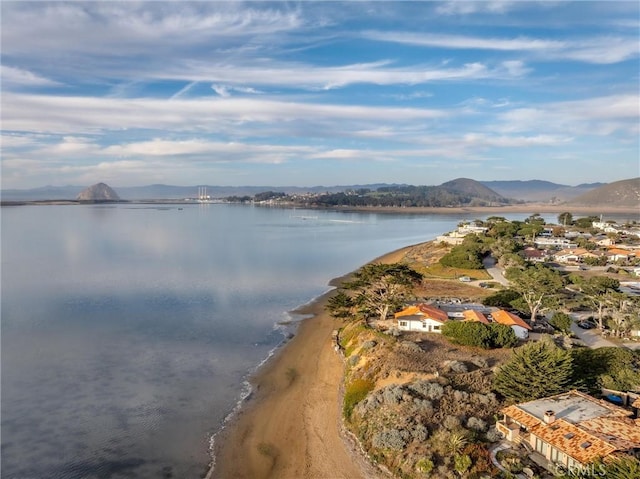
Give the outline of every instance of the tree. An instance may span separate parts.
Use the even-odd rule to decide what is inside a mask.
[[[543,223],[541,224],[538,222],[529,222],[531,223],[526,223],[522,225],[520,229],[518,230],[518,234],[524,237],[525,239],[530,238],[531,242],[533,242],[536,236],[544,230]]]
[[[570,352],[561,349],[554,345],[552,341],[540,341],[528,343],[522,347],[515,350],[509,361],[503,364],[496,374],[493,386],[496,391],[505,397],[520,402],[528,401],[564,392],[570,388],[572,377],[572,357]]]
[[[630,330],[640,322],[638,315],[638,300],[633,298],[622,293],[610,292],[607,294],[608,304],[608,310],[610,314],[609,326],[615,336],[622,336]]]
[[[465,237],[462,244],[453,247],[451,251],[445,255],[440,259],[440,263],[444,266],[456,268],[471,269],[483,269],[482,259],[485,249],[484,245],[477,235],[473,234]]]
[[[561,225],[565,226],[570,225],[573,223],[573,217],[572,213],[568,212],[564,212],[558,215],[558,224]]]
[[[482,302],[485,306],[492,306],[502,308],[507,308],[511,307],[511,303],[515,300],[521,298],[521,294],[511,289],[506,289],[504,290],[498,291],[491,295],[483,299]]]
[[[506,278],[511,282],[511,288],[521,294],[523,300],[528,307],[531,317],[531,324],[535,323],[537,314],[553,304],[553,300],[563,286],[563,280],[558,272],[541,264],[538,263],[524,268],[511,268],[507,270]]]
[[[580,218],[574,221],[574,225],[581,229],[585,230],[588,229],[592,228],[593,221],[594,222],[600,221],[598,220],[600,219],[596,216],[590,216],[586,217]]]
[[[333,317],[339,319],[345,319],[351,316],[355,305],[353,299],[343,291],[339,291],[328,300],[326,308]]]
[[[571,330],[570,328],[572,323],[572,318],[568,314],[561,312],[556,312],[552,317],[549,322],[555,328],[561,331],[566,334],[570,334]]]
[[[409,267],[398,263],[390,264],[371,263],[361,268],[353,274],[353,280],[345,283],[342,287],[356,292],[354,303],[361,313],[368,317],[377,314],[381,320],[385,320],[390,310],[398,309],[413,290],[414,286],[422,280],[422,275]]]
[[[604,312],[606,307],[611,301],[611,293],[618,291],[620,284],[618,280],[605,276],[596,276],[585,280],[578,284],[581,291],[589,301],[596,309],[598,316],[599,328],[604,330]]]
[[[614,347],[602,347],[597,349],[583,348],[575,348],[571,350],[573,361],[573,377],[572,381],[575,386],[590,393],[600,393],[602,387],[622,391],[629,391],[640,387],[640,351],[634,351],[626,348]]]

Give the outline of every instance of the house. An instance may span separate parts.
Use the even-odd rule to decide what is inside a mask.
[[[546,251],[535,248],[528,247],[524,249],[521,253],[525,260],[532,262],[545,262],[547,255]]]
[[[431,332],[440,333],[442,324],[448,321],[448,316],[446,312],[430,304],[420,303],[420,304],[409,306],[394,315],[398,325],[398,329],[402,331],[410,331]]]
[[[489,324],[489,322],[485,315],[481,311],[471,309],[463,311],[463,321],[479,322],[483,324]]]
[[[496,424],[497,430],[504,435],[507,440],[517,444],[525,443],[549,462],[549,466],[561,464],[566,469],[577,469],[599,458],[604,458],[615,453],[623,453],[636,454],[640,452],[640,419],[632,419],[633,412],[574,390],[565,393],[524,403],[509,406],[501,410],[505,418]]]
[[[449,244],[456,245],[462,244],[466,236],[470,234],[485,234],[488,230],[488,228],[474,224],[467,224],[463,224],[453,231],[437,237],[436,240],[438,242],[444,242]]]
[[[636,255],[629,250],[618,248],[610,248],[606,253],[609,262],[625,261]]]
[[[535,237],[534,242],[535,246],[540,247],[550,247],[558,249],[563,248],[576,248],[578,245],[572,242],[567,238],[553,237],[550,238],[546,237]]]
[[[532,329],[532,327],[519,317],[509,312],[503,310],[499,310],[491,313],[491,319],[495,322],[505,325],[510,326],[513,330],[516,336],[520,339],[524,339],[528,338],[529,333]]]
[[[586,249],[582,248],[576,248],[572,249],[564,249],[560,251],[554,255],[555,260],[562,263],[575,262],[581,262],[585,256],[590,254]]]

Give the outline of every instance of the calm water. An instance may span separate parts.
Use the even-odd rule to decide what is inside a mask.
[[[209,440],[240,398],[244,379],[283,339],[283,328],[276,325],[291,318],[285,313],[328,290],[327,282],[390,250],[435,238],[468,217],[457,215],[387,215],[272,209],[233,205],[189,205],[183,209],[122,205],[114,206],[28,206],[2,209],[2,478],[198,478],[207,470]]]

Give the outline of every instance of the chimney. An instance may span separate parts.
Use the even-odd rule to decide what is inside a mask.
[[[556,421],[554,420],[556,419],[555,414],[553,410],[547,410],[546,412],[545,410],[543,421],[544,419],[544,423],[549,424],[551,424]]]

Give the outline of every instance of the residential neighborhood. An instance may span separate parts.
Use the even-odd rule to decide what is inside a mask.
[[[461,477],[485,477],[477,473],[493,471],[491,477],[572,477],[587,470],[602,472],[603,477],[640,477],[640,280],[640,225],[632,224],[619,225],[592,217],[575,219],[568,213],[560,215],[558,224],[548,224],[537,214],[519,222],[496,217],[464,224],[405,256],[404,262],[389,265],[375,264],[363,267],[330,304],[333,316],[354,319],[336,334],[335,341],[346,362],[345,419],[356,435],[363,436],[363,446],[387,465],[412,478],[416,469],[432,471],[437,464],[442,478],[451,467]],[[462,441],[479,449],[451,447],[457,462],[451,463],[435,441],[417,445],[403,428],[407,420],[400,406],[404,400],[423,401],[426,397],[435,409],[450,411],[434,424],[427,405],[414,413],[433,435],[444,441]],[[405,446],[410,443],[430,459],[417,461]],[[491,464],[472,466],[483,449],[491,457]],[[382,427],[384,431],[368,437],[364,431]],[[367,389],[358,396],[350,396],[365,383]],[[398,435],[392,445],[389,434]],[[413,470],[404,468],[414,460]],[[491,351],[502,352],[499,360]]]

